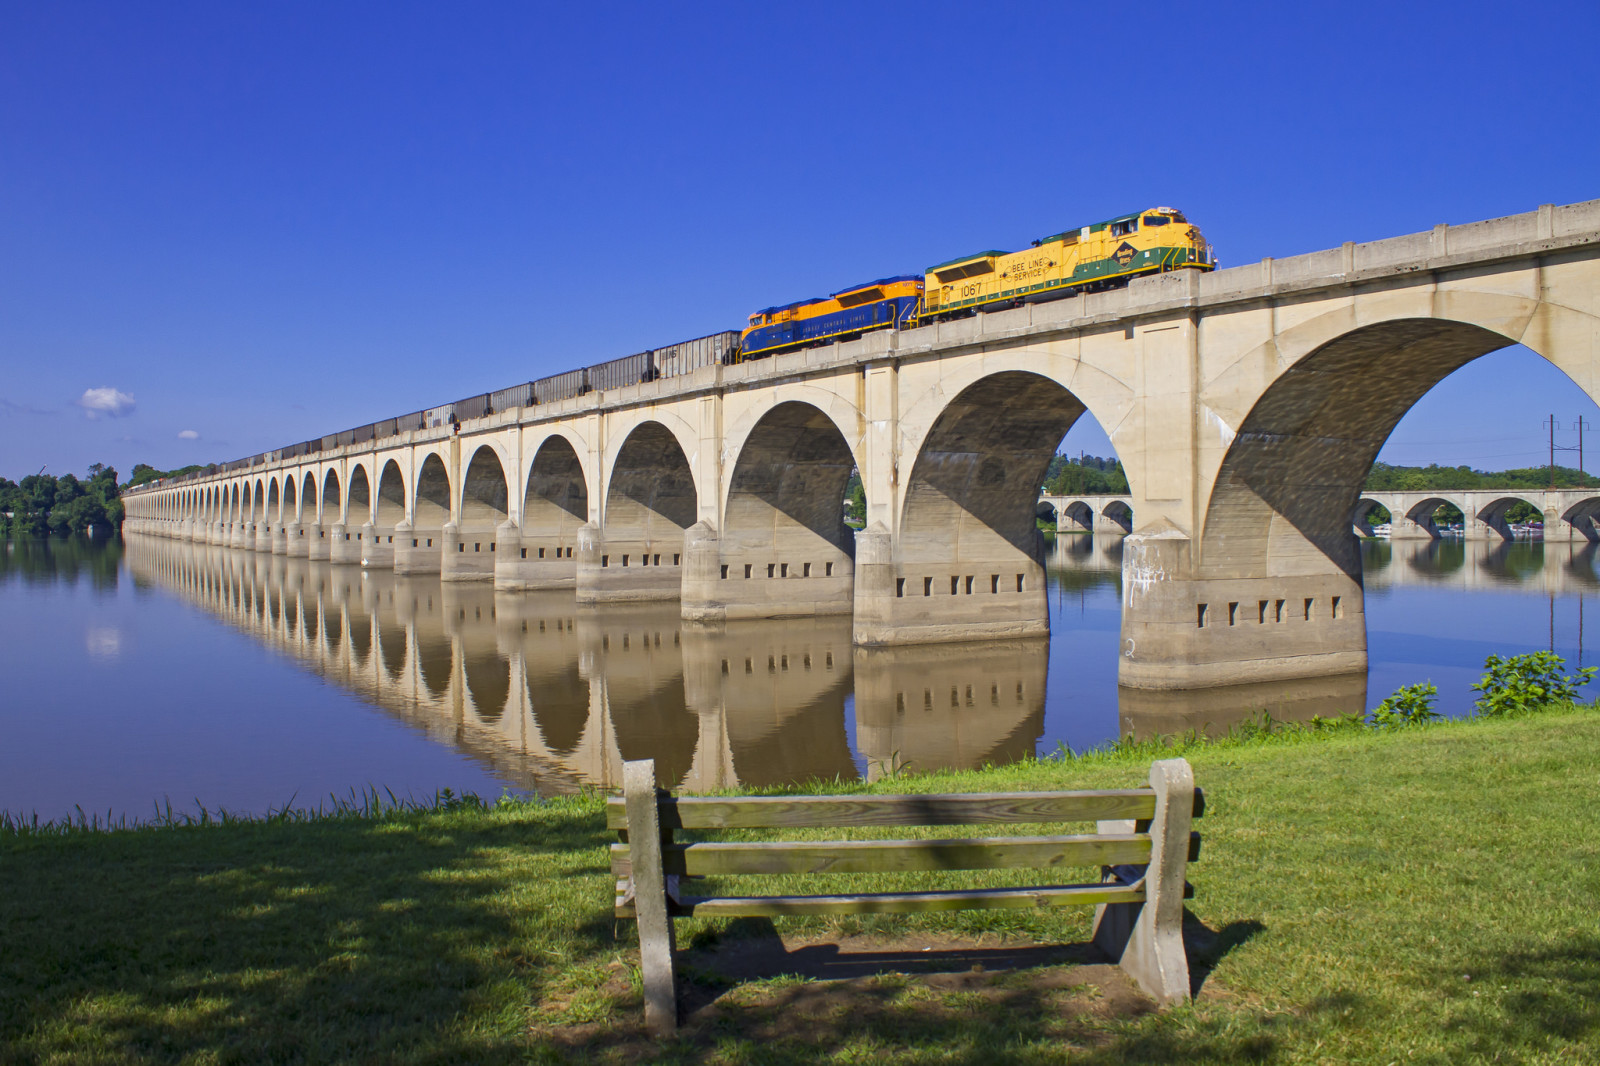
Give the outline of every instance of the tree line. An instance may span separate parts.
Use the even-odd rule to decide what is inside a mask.
[[[124,512],[121,494],[127,489],[153,481],[202,469],[195,466],[164,472],[145,464],[136,464],[128,481],[119,485],[117,470],[99,463],[90,466],[84,479],[70,473],[57,476],[40,472],[15,481],[0,476],[0,533],[13,536],[22,535],[44,536],[86,532],[92,529],[110,530],[121,526]]]

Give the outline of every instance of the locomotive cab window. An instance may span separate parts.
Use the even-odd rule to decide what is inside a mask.
[[[1154,215],[1148,215],[1143,217],[1142,224],[1146,227],[1167,226],[1172,220],[1166,216]]]
[[[1135,218],[1122,220],[1111,223],[1110,228],[1110,233],[1113,237],[1126,236],[1132,233],[1136,230],[1138,220]]]

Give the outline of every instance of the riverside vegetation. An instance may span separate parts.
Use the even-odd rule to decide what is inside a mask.
[[[5,819],[0,837],[0,1062],[706,1062],[1194,1063],[1587,1062],[1600,1035],[1600,826],[1580,811],[1600,766],[1600,712],[1573,699],[1593,671],[1568,674],[1557,656],[1491,657],[1476,717],[1448,722],[1432,716],[1430,685],[1404,688],[1373,714],[1285,725],[1264,717],[1221,738],[1170,737],[971,772],[912,775],[895,768],[870,791],[913,792],[1125,787],[1143,782],[1151,758],[1184,754],[1207,792],[1206,841],[1186,924],[1199,993],[1193,1004],[1154,1013],[1095,983],[1087,966],[924,977],[914,972],[926,944],[1076,944],[1088,938],[1087,914],[999,912],[781,922],[785,937],[888,937],[908,952],[902,971],[825,985],[781,975],[732,983],[710,963],[719,948],[772,931],[681,920],[692,1001],[702,1002],[677,1040],[657,1045],[642,1034],[636,945],[614,926],[601,796],[489,802],[445,793],[419,804],[374,795],[258,817],[164,811],[148,826]],[[860,791],[859,782],[835,782],[804,791]]]

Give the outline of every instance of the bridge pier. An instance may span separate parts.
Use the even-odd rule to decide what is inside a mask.
[[[393,566],[396,574],[421,574],[440,573],[443,554],[443,529],[413,528],[410,523],[402,522],[395,527],[395,547]]]
[[[331,557],[332,542],[329,538],[330,529],[320,523],[313,523],[305,526],[305,538],[307,542],[307,558],[312,561],[329,561]]]
[[[330,548],[329,561],[338,564],[360,564],[362,544],[356,540],[359,529],[353,531],[346,523],[336,523],[328,529]]]
[[[509,520],[496,529],[497,542],[504,547],[495,560],[493,577],[496,591],[554,590],[575,588],[576,579],[575,529],[572,535],[562,536],[559,530],[541,529],[536,532],[526,532]]]
[[[1195,577],[1190,540],[1172,529],[1129,535],[1124,546],[1122,636],[1119,683],[1127,687],[1147,689],[1183,689],[1361,672],[1368,666],[1363,593],[1358,559],[1343,572]]]
[[[1015,553],[963,551],[950,558],[948,551],[930,552],[928,547],[949,548],[943,541],[935,546],[904,534],[898,539],[877,524],[857,534],[853,607],[855,644],[866,646],[936,643],[1048,635],[1049,627],[1045,572],[1039,558]]]
[[[286,555],[292,558],[309,558],[309,543],[306,537],[307,527],[298,522],[292,522],[285,525]]]
[[[269,550],[272,555],[288,555],[288,538],[287,527],[282,524],[271,529],[269,535]]]
[[[440,562],[441,580],[449,582],[494,581],[498,548],[495,530],[478,528],[464,530],[454,523],[448,523],[442,531],[442,552]]]
[[[360,534],[362,549],[361,565],[369,569],[392,569],[394,565],[394,531],[392,527],[379,527],[369,523],[361,528]]]
[[[272,550],[272,528],[269,522],[260,522],[255,525],[251,546],[255,551],[270,555]]]
[[[699,522],[686,531],[682,594],[682,615],[685,619],[706,622],[740,619],[803,617],[851,614],[854,596],[854,560],[835,545],[801,528],[765,532],[765,536],[720,535],[708,522]]]
[[[684,542],[682,538],[651,535],[651,531],[638,529],[612,534],[592,524],[587,524],[577,531],[575,590],[578,603],[627,602],[674,600],[681,598]]]

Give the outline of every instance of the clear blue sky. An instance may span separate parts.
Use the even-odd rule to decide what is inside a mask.
[[[1232,264],[1600,197],[1600,4],[992,4],[697,5],[0,3],[0,474],[81,470],[94,461],[165,466],[225,459],[740,323],[750,310],[1158,203],[1182,207]],[[1544,416],[1600,415],[1565,377],[1528,352],[1493,355],[1450,378],[1399,426],[1384,458],[1499,466],[1542,462]],[[1106,452],[1098,427],[1084,426],[1066,446]]]

